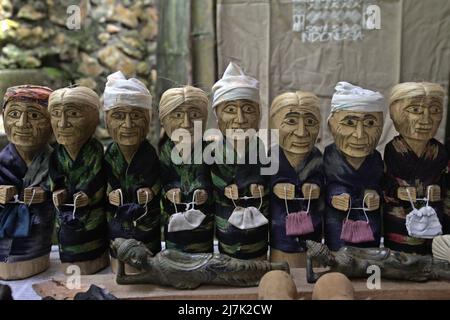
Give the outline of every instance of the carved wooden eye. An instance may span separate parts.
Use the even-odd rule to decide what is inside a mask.
[[[112,118],[118,120],[122,120],[126,117],[125,116],[123,112],[115,112],[112,114]]]
[[[20,118],[21,114],[21,112],[16,110],[14,110],[10,112],[9,111],[8,116],[12,118],[18,118],[16,119]]]
[[[304,122],[306,126],[314,126],[318,124],[318,122],[315,118],[311,117],[306,117],[308,118],[305,118]]]
[[[363,126],[370,127],[371,127],[375,125],[375,120],[373,119],[365,119],[363,123],[365,125]]]
[[[406,110],[407,111],[414,114],[419,114],[423,113],[423,107],[412,105],[413,106],[409,106]]]
[[[196,111],[192,111],[191,113],[190,111],[190,118],[192,119],[196,119],[200,117],[200,113]]]
[[[255,111],[255,107],[252,105],[244,105],[242,109],[244,111],[242,112],[249,113],[254,113]]]
[[[440,114],[442,111],[441,107],[437,105],[434,105],[430,107],[429,110],[431,114]]]
[[[130,118],[133,120],[137,120],[142,118],[142,115],[140,113],[136,112],[131,112],[130,114]]]
[[[287,118],[284,122],[289,125],[294,125],[298,124],[298,120],[297,119],[293,117],[288,117],[290,118]]]
[[[34,111],[30,112],[27,113],[29,114],[27,114],[30,119],[34,120],[38,120],[43,118],[43,115],[41,113]]]
[[[61,117],[62,113],[61,110],[52,110],[51,115],[51,116],[56,117]]]
[[[224,108],[224,112],[229,113],[236,113],[237,109],[236,106],[232,105],[229,105]]]
[[[341,124],[348,126],[356,126],[357,123],[356,122],[354,119],[343,119],[345,120],[341,121]]]
[[[69,110],[67,113],[68,116],[71,117],[81,117],[82,115],[79,111],[75,110]]]

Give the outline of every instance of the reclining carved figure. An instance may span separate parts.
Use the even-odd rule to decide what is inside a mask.
[[[336,252],[331,252],[326,245],[307,240],[307,282],[314,283],[324,274],[330,272],[340,272],[350,278],[367,278],[367,274],[368,267],[374,265],[380,268],[382,278],[396,280],[404,280],[420,282],[431,280],[450,280],[450,262],[435,258],[430,255],[422,255],[410,254],[391,250],[387,248],[360,248],[348,246],[343,247]],[[314,263],[331,268],[327,271],[316,273],[313,269]]]
[[[155,256],[140,242],[133,239],[126,239],[118,238],[113,241],[112,248],[116,251],[119,262],[116,279],[117,284],[154,284],[174,287],[178,289],[194,289],[203,284],[225,285],[242,287],[257,286],[264,274],[272,270],[282,270],[289,273],[289,267],[286,262],[276,263],[270,263],[269,261],[243,260],[232,258],[226,255],[215,253],[204,253],[194,254],[171,250],[164,250]],[[143,272],[138,274],[127,275],[124,268],[125,262]]]

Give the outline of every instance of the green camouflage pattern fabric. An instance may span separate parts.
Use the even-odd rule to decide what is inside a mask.
[[[264,186],[264,194],[262,204],[260,210],[264,216],[269,217],[268,199],[268,180],[262,175],[260,170],[263,166],[258,157],[255,164],[251,160],[256,160],[255,155],[265,155],[265,147],[260,139],[246,142],[245,161],[239,161],[238,156],[233,147],[224,140],[211,143],[222,143],[224,152],[222,160],[217,156],[215,163],[211,167],[211,173],[215,202],[215,226],[216,236],[219,242],[219,248],[220,252],[239,259],[251,259],[258,258],[267,254],[268,246],[268,225],[264,225],[256,228],[245,230],[241,230],[230,224],[228,220],[236,207],[231,200],[225,196],[225,188],[232,184],[237,184],[240,198],[246,196],[252,196],[250,190],[251,184],[258,184]],[[257,208],[260,206],[260,199],[250,199],[248,200],[239,200],[235,201],[237,206],[248,207],[253,206]],[[227,152],[232,154],[234,161],[227,161]]]
[[[175,144],[168,138],[161,148],[160,156],[163,188],[162,195],[162,202],[164,225],[164,232],[167,249],[173,249],[189,253],[196,253],[213,252],[214,225],[213,202],[209,168],[205,163],[197,164],[194,163],[194,155],[191,149],[191,164],[186,163],[178,165],[172,162],[171,153]],[[182,196],[181,202],[187,203],[192,201],[195,190],[202,189],[206,190],[208,194],[208,198],[207,203],[194,207],[203,212],[206,216],[202,223],[196,228],[192,230],[173,232],[167,232],[169,217],[175,213],[175,207],[173,203],[166,198],[166,192],[174,188],[180,188]],[[176,206],[179,212],[185,209],[185,205],[181,204]],[[203,150],[201,144],[199,150]]]
[[[123,155],[118,144],[114,142],[110,144],[105,153],[105,171],[107,175],[108,193],[117,189],[121,189],[123,197],[123,208],[118,208],[108,203],[107,208],[107,212],[110,235],[110,240],[114,240],[115,237],[128,238],[132,238],[144,243],[151,252],[155,254],[161,250],[161,237],[160,218],[161,214],[160,203],[160,192],[161,188],[160,177],[160,166],[158,156],[153,146],[145,139],[139,147],[129,165]],[[143,207],[138,205],[137,191],[141,188],[150,188],[154,196],[152,200],[146,206],[146,213],[142,215]],[[136,226],[128,220],[117,217],[118,210],[132,210],[126,213],[129,217],[136,221]]]
[[[104,210],[105,192],[105,176],[103,168],[103,146],[96,139],[92,138],[83,145],[76,158],[73,161],[63,145],[57,145],[50,158],[49,179],[51,192],[62,189],[66,189],[68,194],[67,203],[73,203],[73,194],[82,191],[88,196],[89,200],[88,206],[76,209],[73,215],[73,207],[64,205],[57,208],[56,217],[56,230],[59,242],[60,257],[62,262],[67,262],[91,260],[100,257],[107,248],[107,240],[106,215]]]

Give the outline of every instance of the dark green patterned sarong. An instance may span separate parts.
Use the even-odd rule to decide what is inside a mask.
[[[204,253],[213,251],[214,221],[213,210],[213,197],[210,179],[210,172],[208,167],[205,163],[197,164],[194,163],[194,154],[191,154],[191,164],[185,163],[178,165],[173,163],[171,157],[171,153],[175,145],[169,138],[162,147],[160,156],[162,173],[163,192],[162,201],[165,224],[164,231],[167,249],[173,249],[189,253]],[[208,192],[208,198],[207,203],[194,207],[202,212],[206,216],[200,225],[196,229],[172,232],[168,232],[168,222],[171,215],[175,213],[175,207],[173,203],[167,199],[165,195],[167,191],[174,188],[180,188],[182,196],[181,201],[185,203],[192,202],[195,190],[203,189]],[[177,205],[178,211],[184,211],[185,205]]]
[[[108,187],[108,193],[113,190],[121,189],[123,197],[123,205],[118,208],[112,205],[108,204],[108,220],[111,240],[117,237],[126,238],[132,238],[143,242],[153,254],[158,253],[161,249],[160,208],[160,169],[159,160],[155,150],[149,142],[145,139],[141,144],[130,164],[128,164],[121,151],[118,145],[114,142],[110,144],[105,154],[105,171],[107,175]],[[154,196],[152,200],[145,206],[138,205],[137,190],[141,188],[150,188]]]
[[[105,191],[105,177],[103,167],[103,145],[92,137],[84,145],[79,152],[76,159],[72,160],[63,145],[57,145],[51,156],[49,173],[50,179],[50,187],[52,192],[62,189],[66,189],[68,194],[67,202],[72,203],[72,198],[75,193],[82,191],[89,197],[89,206],[78,208],[73,214],[73,207],[64,205],[59,207],[57,211],[56,228],[59,242],[60,258],[62,262],[88,261],[99,257],[107,250],[107,233],[106,216],[104,211]]]

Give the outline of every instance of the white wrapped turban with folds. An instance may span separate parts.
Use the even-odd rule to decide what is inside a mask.
[[[103,109],[107,111],[119,106],[127,106],[151,109],[152,105],[152,97],[149,91],[143,83],[137,79],[133,78],[127,79],[121,71],[117,71],[107,77],[107,81],[104,93],[104,104]]]
[[[344,110],[362,112],[383,112],[385,108],[385,101],[383,97],[380,93],[358,87],[346,82],[338,82],[335,88],[336,91],[333,95],[331,102],[331,111],[330,116],[337,111]]]
[[[217,107],[220,103],[233,100],[244,99],[259,103],[260,100],[259,95],[259,81],[249,76],[245,75],[241,67],[232,62],[230,62],[221,79],[212,86],[213,97],[212,108]]]

